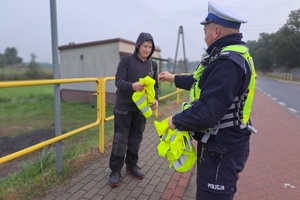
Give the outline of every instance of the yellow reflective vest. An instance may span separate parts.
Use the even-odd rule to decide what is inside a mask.
[[[252,57],[251,56],[247,47],[243,45],[230,45],[225,47],[221,50],[220,54],[228,52],[235,52],[241,55],[246,61],[249,65],[251,72],[251,76],[247,91],[242,95],[235,98],[233,103],[229,109],[237,109],[237,112],[233,113],[229,113],[224,116],[220,121],[217,126],[210,129],[204,130],[205,134],[200,142],[206,143],[210,136],[211,135],[216,135],[219,129],[225,128],[233,126],[239,125],[241,129],[246,127],[254,133],[258,132],[254,127],[248,124],[249,121],[254,94],[256,78],[256,73]],[[184,102],[182,105],[182,110],[186,109],[190,107],[192,102],[200,98],[201,90],[198,85],[202,74],[205,67],[200,64],[196,70],[193,75],[195,82],[190,90],[190,103]],[[213,61],[217,56],[212,58],[209,62]],[[221,122],[223,119],[227,121],[226,123]],[[244,105],[239,107],[235,107],[238,105]]]
[[[155,91],[154,86],[156,81],[152,78],[149,76],[144,77],[146,78],[140,78],[139,81],[140,84],[144,84],[145,86],[143,90],[134,92],[132,96],[132,99],[139,109],[143,114],[146,118],[148,118],[152,115],[152,111],[151,107],[154,101],[155,97]]]
[[[243,111],[243,123],[245,124],[249,121],[250,117],[251,109],[254,96],[255,87],[256,79],[256,72],[252,57],[251,56],[249,53],[249,49],[246,46],[242,45],[229,45],[231,46],[224,47],[221,52],[229,51],[233,51],[241,54],[248,63],[251,71],[251,75],[250,82],[248,86],[248,92]]]
[[[192,143],[192,138],[188,132],[186,131],[172,130],[168,128],[168,123],[169,117],[160,122],[154,121],[155,128],[160,138],[160,143],[157,148],[159,156],[166,157],[170,163],[169,168],[174,167],[175,170],[179,172],[185,172],[191,169],[195,163],[197,159],[197,155],[196,154],[195,149]]]

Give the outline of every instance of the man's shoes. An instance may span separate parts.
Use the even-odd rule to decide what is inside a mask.
[[[132,174],[133,176],[137,178],[142,179],[144,178],[144,175],[140,168],[138,166],[132,167],[127,166],[126,169],[127,172]]]
[[[116,187],[120,185],[120,179],[121,175],[120,171],[113,171],[110,175],[110,183],[111,187]]]

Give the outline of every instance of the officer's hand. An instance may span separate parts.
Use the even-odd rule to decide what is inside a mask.
[[[169,71],[163,71],[165,72],[161,72],[158,76],[158,81],[163,82],[163,81],[174,82],[174,79],[175,75],[168,72]]]
[[[176,128],[174,124],[172,122],[173,115],[172,117],[171,115],[168,121],[168,125],[170,129],[174,130]]]
[[[155,99],[152,105],[152,110],[156,110],[158,107],[158,101]]]
[[[142,91],[144,89],[144,85],[139,83],[140,82],[136,82],[132,84],[132,89],[136,91]]]

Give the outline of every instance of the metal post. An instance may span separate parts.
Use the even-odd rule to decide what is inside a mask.
[[[181,26],[180,25],[178,33],[178,37],[176,49],[174,64],[173,69],[173,74],[174,74],[176,70],[175,71],[177,61],[177,57],[179,44],[180,40],[180,35],[182,35],[183,48],[184,60],[185,74],[187,71],[187,63],[186,56],[185,47],[184,38],[183,27]],[[181,70],[180,72],[182,72]]]
[[[53,78],[56,79],[60,79],[59,74],[58,53],[58,44],[57,23],[56,2],[56,0],[50,0],[50,5],[51,25],[51,29],[52,47],[52,51],[53,73]],[[61,115],[60,94],[60,84],[55,84],[54,87],[54,108],[55,114],[54,118],[55,124],[55,135],[57,136],[61,135]],[[62,145],[61,141],[57,141],[55,146],[56,154],[56,170],[58,175],[61,174],[62,170]]]
[[[182,39],[183,45],[183,51],[184,59],[185,73],[189,72],[187,70],[187,62],[185,48],[184,36],[183,27],[181,26]]]

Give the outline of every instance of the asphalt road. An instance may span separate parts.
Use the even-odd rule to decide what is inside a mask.
[[[296,116],[300,118],[300,83],[280,80],[262,77],[258,77],[257,80],[256,88],[260,90],[275,101],[281,106],[282,106],[290,112],[294,114]]]

